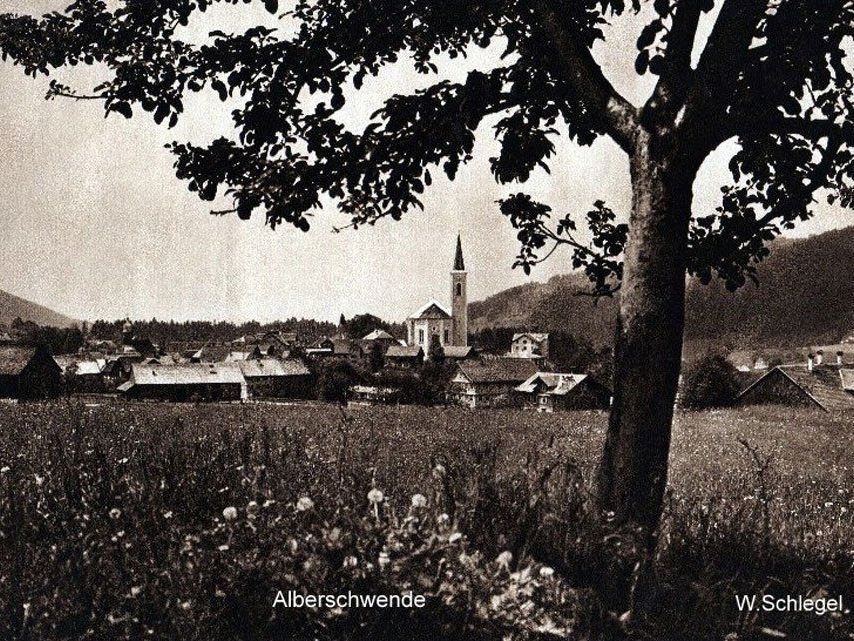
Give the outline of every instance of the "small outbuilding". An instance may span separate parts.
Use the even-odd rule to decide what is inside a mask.
[[[23,400],[35,400],[56,397],[62,392],[62,370],[46,348],[21,346],[3,345],[0,349],[0,398]]]

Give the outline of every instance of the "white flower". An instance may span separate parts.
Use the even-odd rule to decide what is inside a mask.
[[[164,513],[163,514],[163,518],[166,519],[170,519],[173,517],[173,513],[172,511],[168,511]]]
[[[218,548],[219,551],[224,552],[229,550],[229,545],[225,544],[221,545]]]
[[[450,544],[454,544],[462,538],[462,534],[459,532],[455,532],[449,536],[448,541]]]
[[[224,509],[222,513],[223,517],[226,521],[232,521],[237,518],[238,514],[236,507],[230,506]]]
[[[411,500],[411,504],[413,508],[424,508],[427,504],[427,500],[425,496],[419,493],[417,493],[412,496]]]
[[[546,566],[540,567],[539,573],[541,577],[546,578],[552,577],[554,574],[553,568]]]
[[[109,515],[111,519],[116,520],[121,516],[121,510],[115,507],[110,510]]]
[[[9,472],[11,468],[9,466],[5,466],[1,468],[0,469],[0,473],[5,473]]]
[[[298,499],[296,506],[297,511],[304,512],[310,510],[315,506],[311,498],[305,496]]]
[[[513,556],[511,552],[505,550],[499,554],[496,561],[500,567],[508,568],[511,562],[512,562]]]
[[[378,564],[381,569],[385,567],[390,561],[389,555],[385,552],[380,552],[378,559]]]
[[[441,464],[436,464],[433,469],[433,473],[435,477],[440,478],[444,476],[446,472],[446,471],[445,467]]]
[[[354,556],[350,555],[352,556],[348,556],[344,559],[343,566],[349,568],[353,568],[357,567],[358,563],[358,559]]]
[[[446,523],[450,521],[450,516],[446,513],[441,513],[437,518],[437,523],[442,524]]]
[[[377,504],[383,501],[384,497],[383,493],[377,488],[373,488],[368,492],[367,497],[369,501],[374,504]]]
[[[132,586],[130,592],[131,597],[135,597],[139,595],[142,589],[140,586]]]

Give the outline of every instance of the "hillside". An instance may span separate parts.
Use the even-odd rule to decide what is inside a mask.
[[[42,326],[69,327],[77,325],[78,321],[38,304],[16,296],[4,291],[0,290],[0,323],[9,326],[17,317],[25,321],[31,321]]]
[[[686,339],[693,344],[715,343],[730,348],[742,345],[761,346],[795,346],[836,342],[854,330],[854,226],[802,239],[777,241],[770,256],[759,268],[759,286],[749,284],[734,293],[727,292],[722,283],[716,281],[706,287],[693,280],[689,282],[686,307]],[[490,327],[521,327],[544,331],[565,330],[599,345],[610,343],[613,334],[616,300],[597,300],[574,294],[585,289],[585,280],[580,273],[554,277],[545,283],[534,283],[509,289],[470,305],[470,327],[474,330]]]

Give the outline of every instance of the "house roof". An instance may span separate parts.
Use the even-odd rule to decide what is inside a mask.
[[[458,365],[459,374],[463,376],[472,383],[480,383],[503,382],[520,384],[538,371],[534,362],[528,359],[502,358],[496,358],[483,361],[461,361]]]
[[[266,359],[248,360],[240,362],[238,366],[244,377],[248,378],[302,376],[309,375],[310,371],[301,360],[295,359],[280,360],[271,358]]]
[[[450,314],[441,304],[434,300],[431,300],[420,308],[410,319],[452,318]]]
[[[237,363],[187,363],[183,364],[159,365],[153,364],[133,364],[132,369],[132,380],[135,385],[180,385],[209,384],[239,384],[244,382],[244,377]]]
[[[544,393],[552,395],[566,395],[575,388],[583,381],[589,377],[585,374],[541,372],[537,372],[516,388],[516,391],[527,393],[534,393],[537,389],[538,383],[542,383],[547,389]]]
[[[212,362],[218,362],[226,360],[231,350],[229,345],[207,345],[196,351],[191,358],[199,361]]]
[[[377,329],[364,336],[362,340],[370,341],[377,340],[395,340],[393,336],[387,332],[381,329]]]
[[[79,376],[88,375],[98,375],[102,373],[102,366],[96,361],[81,361],[76,364],[75,375]]]
[[[408,346],[396,345],[390,345],[384,355],[388,358],[410,358],[423,357],[423,349],[417,345]]]
[[[447,345],[443,347],[444,354],[446,358],[455,359],[462,359],[467,358],[473,353],[473,346],[455,346]]]
[[[854,395],[846,391],[845,384],[847,379],[850,383],[850,375],[841,373],[845,371],[831,366],[816,366],[810,371],[807,366],[795,365],[786,365],[775,367],[740,393],[739,398],[777,372],[779,372],[795,385],[812,401],[826,411],[854,409]]]
[[[361,349],[357,342],[351,339],[343,338],[332,338],[333,348],[333,353],[336,355],[349,355],[358,354],[361,350]]]
[[[0,346],[0,375],[17,375],[26,367],[37,351],[35,347],[15,346]]]
[[[522,332],[513,334],[512,342],[514,342],[518,339],[525,337],[529,337],[534,341],[538,343],[548,339],[549,335],[548,333]]]
[[[840,369],[841,384],[844,390],[854,393],[854,369],[849,369]]]

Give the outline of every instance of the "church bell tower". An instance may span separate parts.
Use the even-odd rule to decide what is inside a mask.
[[[467,322],[467,285],[466,281],[467,275],[465,268],[460,237],[458,233],[455,259],[451,275],[451,287],[452,335],[450,344],[454,346],[466,346],[468,329]]]

